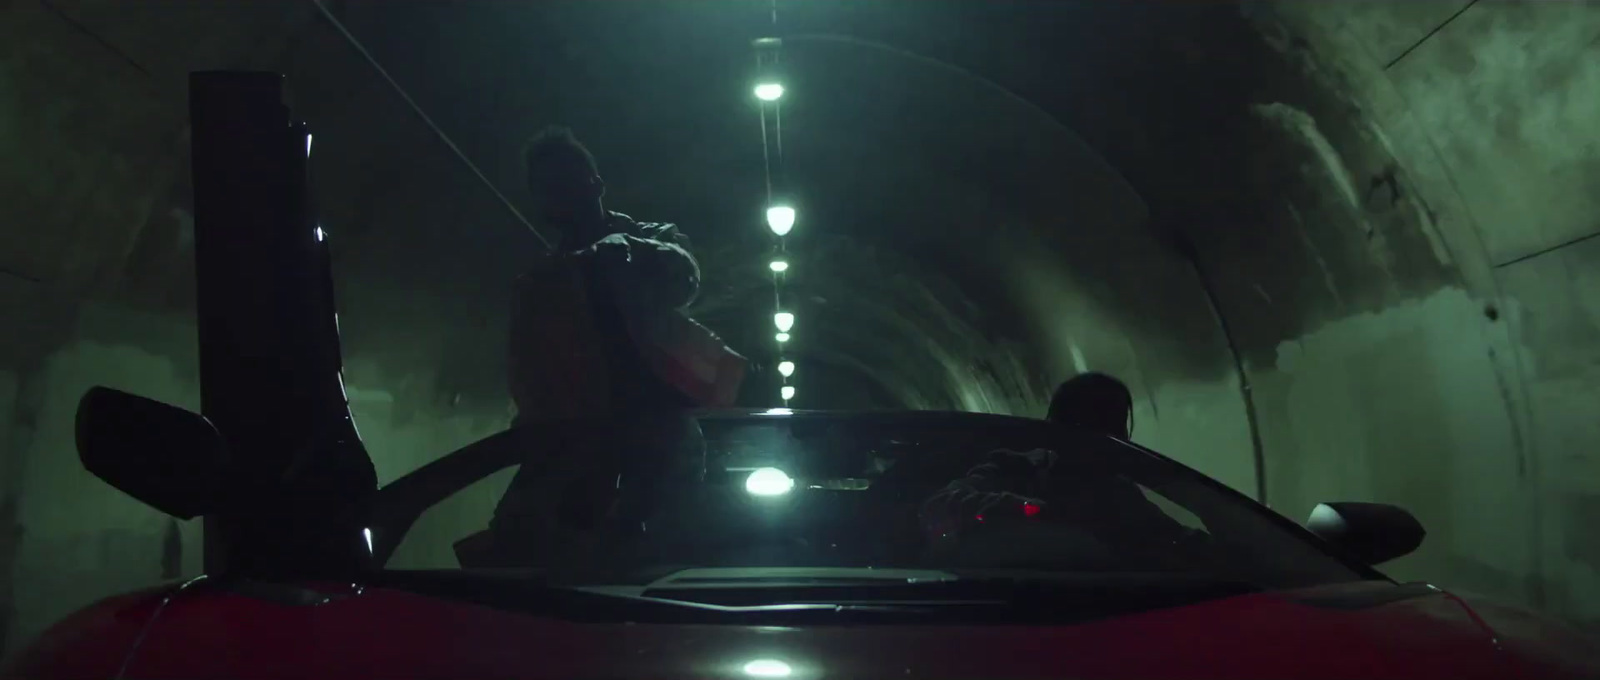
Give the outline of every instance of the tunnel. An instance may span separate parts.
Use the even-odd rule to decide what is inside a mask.
[[[200,69],[270,70],[285,74],[293,108],[315,134],[312,170],[322,224],[333,243],[348,398],[383,482],[508,425],[504,347],[511,281],[543,247],[527,222],[522,143],[545,124],[570,125],[598,157],[615,210],[682,225],[703,265],[703,293],[690,312],[751,360],[741,405],[778,406],[776,361],[797,362],[795,409],[948,409],[1040,417],[1055,384],[1085,370],[1119,375],[1134,391],[1134,439],[1299,521],[1323,500],[1379,501],[1408,507],[1430,531],[1423,548],[1384,570],[1600,627],[1600,498],[1600,142],[1600,10],[1590,4],[1454,0],[1396,3],[847,2],[597,3],[350,2],[227,3],[16,0],[0,4],[0,316],[0,583],[0,642],[11,651],[72,610],[110,594],[199,572],[200,526],[167,518],[89,477],[72,454],[72,409],[86,388],[103,384],[196,409],[193,237],[185,76]],[[785,296],[799,322],[786,349],[773,343],[772,239],[764,224],[763,137],[751,40],[782,37],[784,181],[800,215],[786,250]]]

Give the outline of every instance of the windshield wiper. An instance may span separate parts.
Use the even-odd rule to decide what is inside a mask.
[[[862,585],[942,582],[960,580],[960,576],[952,572],[937,570],[884,568],[797,567],[756,567],[752,568],[693,568],[676,570],[653,580],[645,589],[740,585],[756,586],[797,585]]]
[[[909,608],[821,604],[772,603],[749,606],[729,606],[678,599],[653,598],[638,594],[638,586],[564,586],[551,584],[538,576],[526,573],[447,570],[381,571],[369,580],[370,585],[444,599],[468,602],[498,609],[585,623],[647,623],[680,624],[769,625],[835,624],[859,622],[884,623],[922,621],[921,614]]]
[[[1261,591],[1247,584],[1165,575],[1093,575],[1035,578],[1011,576],[923,580],[891,578],[822,585],[775,584],[758,580],[717,584],[700,577],[687,586],[558,586],[529,575],[452,571],[385,572],[373,585],[508,610],[586,623],[624,622],[682,624],[782,625],[901,624],[1016,624],[1059,625],[1182,606]]]
[[[758,569],[749,574],[717,577],[718,569],[684,579],[684,571],[631,592],[645,598],[737,607],[772,605],[884,606],[1003,605],[1015,608],[1046,607],[1158,609],[1259,592],[1263,589],[1250,583],[1181,574],[1063,574],[1054,573],[962,574],[934,571],[886,572],[876,578],[854,572],[869,572],[878,570],[808,570],[816,574],[808,578],[803,569],[791,574],[761,576]]]

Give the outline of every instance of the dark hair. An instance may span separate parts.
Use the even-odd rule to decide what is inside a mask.
[[[1103,373],[1090,372],[1077,375],[1060,384],[1052,397],[1047,417],[1051,422],[1085,425],[1099,429],[1111,429],[1123,431],[1129,428],[1128,420],[1132,410],[1132,395],[1128,387],[1119,379]]]
[[[587,168],[591,174],[597,174],[598,170],[594,157],[568,127],[552,125],[545,128],[530,139],[524,152],[526,167],[531,182],[551,170],[563,171],[576,167]]]

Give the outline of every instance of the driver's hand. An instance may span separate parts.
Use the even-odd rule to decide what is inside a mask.
[[[1012,493],[1003,493],[984,505],[977,514],[976,520],[980,522],[1000,521],[1035,518],[1044,512],[1048,504],[1043,500]]]

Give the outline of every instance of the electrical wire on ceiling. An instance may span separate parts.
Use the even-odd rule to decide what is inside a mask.
[[[506,209],[536,237],[547,250],[553,247],[553,242],[540,232],[469,158],[390,74],[372,54],[321,0],[310,0],[322,17],[343,36],[346,41],[369,63],[380,76],[421,120],[492,194],[504,205]]]
[[[785,90],[779,74],[779,59],[782,42],[778,38],[767,37],[755,40],[758,78],[755,93],[759,101],[767,206],[767,223],[774,235],[773,257],[769,265],[773,277],[774,305],[773,320],[778,332],[775,337],[779,347],[780,398],[786,406],[795,395],[795,388],[789,381],[797,369],[793,362],[782,358],[797,321],[793,312],[784,307],[783,283],[790,270],[786,238],[796,221],[795,208],[786,201],[782,169],[782,151],[781,100]],[[399,96],[412,111],[497,199],[548,249],[553,245],[466,155],[328,7],[323,0],[310,0],[319,13]],[[775,32],[779,23],[778,1],[770,0],[771,26]]]

